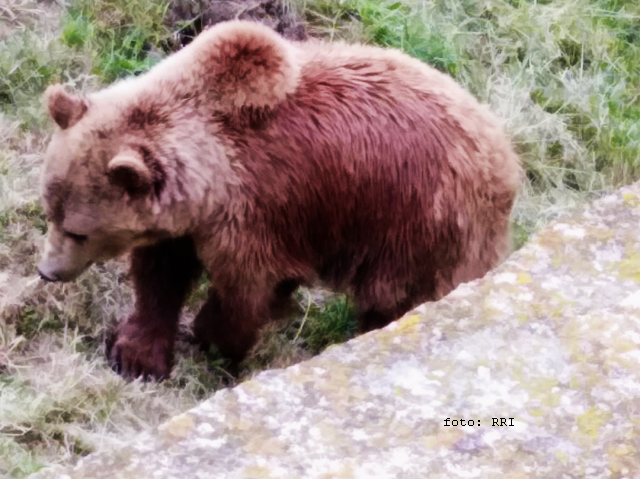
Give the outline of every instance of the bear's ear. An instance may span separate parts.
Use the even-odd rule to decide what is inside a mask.
[[[231,21],[219,24],[204,32],[193,41],[193,53],[203,71],[202,76],[213,83],[207,86],[214,92],[217,101],[223,108],[256,107],[272,107],[283,101],[287,95],[293,93],[298,86],[300,75],[300,67],[295,47],[269,27],[259,23],[244,21]]]
[[[107,169],[107,173],[111,182],[123,188],[132,196],[138,196],[146,194],[150,191],[153,185],[152,173],[145,163],[141,155],[132,150],[126,150],[113,158],[109,163]]]
[[[66,92],[63,86],[59,84],[55,84],[48,87],[45,91],[44,96],[50,116],[56,123],[63,130],[72,126],[80,120],[87,110],[87,103],[82,99],[71,95]]]

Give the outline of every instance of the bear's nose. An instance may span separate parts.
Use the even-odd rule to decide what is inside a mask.
[[[41,278],[43,280],[46,282],[54,282],[58,281],[58,277],[57,279],[54,275],[50,276],[45,275],[38,267],[37,270],[37,271]]]

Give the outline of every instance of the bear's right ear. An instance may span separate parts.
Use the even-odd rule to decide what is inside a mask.
[[[67,93],[61,84],[55,84],[48,87],[45,91],[44,96],[50,116],[62,130],[66,129],[77,123],[85,113],[87,109],[87,103],[82,99]]]
[[[274,107],[297,89],[300,79],[301,67],[297,59],[296,48],[272,29],[263,24],[249,21],[234,20],[220,23],[196,37],[188,47],[193,56],[193,63],[201,70],[192,75],[196,78],[207,78],[221,108],[262,107]]]
[[[141,155],[136,152],[131,150],[127,150],[114,157],[109,163],[107,168],[107,172],[111,182],[125,189],[130,196],[138,196],[143,195],[149,192],[153,185],[153,180],[152,173],[145,163]]]

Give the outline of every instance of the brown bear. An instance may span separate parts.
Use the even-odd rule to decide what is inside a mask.
[[[85,96],[67,94],[61,85],[50,86],[44,96],[56,127],[43,165],[42,196],[50,227],[38,273],[47,281],[71,281],[93,262],[131,251],[131,275],[136,297],[135,312],[118,327],[109,355],[123,375],[165,377],[170,373],[180,310],[194,280],[205,266],[212,282],[208,299],[194,321],[194,334],[204,344],[214,343],[225,356],[239,362],[255,342],[258,331],[299,286],[320,282],[353,295],[362,332],[382,327],[422,302],[436,300],[463,282],[479,278],[498,263],[510,248],[509,217],[522,174],[517,158],[497,119],[451,78],[398,51],[368,46],[311,41],[294,44],[263,25],[242,21],[221,22],[146,73]]]

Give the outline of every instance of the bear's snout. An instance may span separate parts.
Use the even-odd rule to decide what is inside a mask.
[[[50,230],[44,244],[44,249],[41,257],[36,267],[37,272],[42,279],[47,282],[66,282],[73,281],[85,271],[93,262],[95,254],[95,245],[87,240],[79,242],[68,234],[61,233],[54,225]]]
[[[41,261],[36,268],[38,274],[43,281],[48,282],[69,282],[74,280],[88,268],[94,263],[91,261],[86,262],[81,268],[64,269],[53,267],[49,267],[50,265],[45,261]]]
[[[59,281],[55,274],[46,275],[38,268],[36,268],[40,278],[46,282],[55,282]]]

